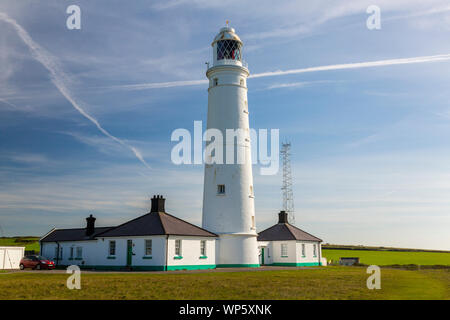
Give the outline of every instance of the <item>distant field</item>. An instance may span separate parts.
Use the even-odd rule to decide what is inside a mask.
[[[14,246],[25,247],[25,250],[34,250],[38,253],[40,250],[39,241],[38,243],[39,238],[37,237],[0,237],[0,246]]]
[[[332,266],[303,269],[282,270],[272,271],[188,273],[177,274],[169,272],[164,274],[146,273],[81,273],[81,290],[70,290],[65,286],[68,275],[59,273],[15,272],[0,275],[0,299],[152,299],[200,299],[213,300],[236,299],[240,300],[247,299],[398,299],[450,299],[450,272],[446,270],[417,270],[413,271],[385,268],[381,269],[381,290],[369,290],[366,286],[367,275],[365,267],[336,267]]]
[[[339,261],[339,257],[359,257],[361,263],[369,265],[373,264],[376,265],[392,265],[396,264],[405,265],[409,264],[424,265],[450,265],[450,253],[444,252],[414,252],[392,251],[384,251],[352,250],[322,249],[322,255],[327,258],[327,260]]]

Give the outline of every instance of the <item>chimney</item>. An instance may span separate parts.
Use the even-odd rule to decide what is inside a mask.
[[[288,223],[288,214],[284,211],[280,211],[278,215],[279,215],[279,222],[277,223]]]
[[[165,212],[165,197],[164,199],[162,195],[154,195],[152,199],[151,200],[151,212]]]
[[[92,236],[90,235],[94,234],[95,228],[95,222],[96,218],[92,216],[92,213],[90,216],[86,218],[87,224],[86,231],[86,235],[88,236]]]

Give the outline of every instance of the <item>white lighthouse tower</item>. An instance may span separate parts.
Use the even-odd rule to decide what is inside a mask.
[[[242,59],[242,51],[243,43],[236,34],[234,29],[227,26],[221,29],[212,43],[213,51],[213,60],[212,65],[208,65],[206,75],[209,79],[207,129],[217,129],[222,133],[224,141],[223,163],[205,163],[202,227],[219,235],[216,250],[216,264],[220,267],[255,267],[259,266],[254,204],[252,166],[249,127],[249,119],[246,82],[249,72],[246,65]],[[227,131],[234,130],[237,137],[232,139],[226,139]]]

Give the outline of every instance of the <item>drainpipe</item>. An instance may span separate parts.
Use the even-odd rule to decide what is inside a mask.
[[[60,247],[60,246],[59,242],[56,242],[57,246],[57,250],[56,261],[56,266],[60,265],[59,264]]]
[[[318,255],[319,259],[318,263],[319,261],[319,267],[321,264],[321,242],[318,242]]]
[[[164,270],[167,271],[168,261],[168,243],[169,235],[167,235],[166,238],[166,250],[165,265]]]

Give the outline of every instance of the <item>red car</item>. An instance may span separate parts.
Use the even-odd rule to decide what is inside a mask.
[[[32,256],[26,256],[21,259],[19,267],[22,270],[26,268],[30,268],[38,270],[45,269],[54,269],[56,264],[52,261],[42,256],[38,256],[34,255]]]

